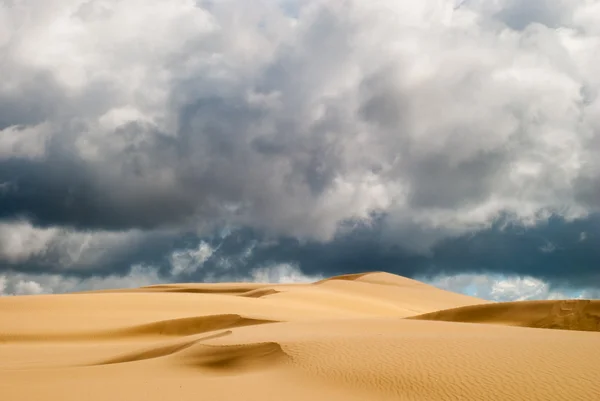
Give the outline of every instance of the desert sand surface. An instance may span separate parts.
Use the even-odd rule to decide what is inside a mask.
[[[0,298],[0,400],[65,400],[226,400],[231,401],[312,400],[600,400],[600,301],[576,300],[494,303],[438,289],[420,282],[386,273],[378,272],[334,277],[311,284],[173,284],[130,289],[67,294]]]

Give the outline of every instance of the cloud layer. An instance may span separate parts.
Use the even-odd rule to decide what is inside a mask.
[[[134,266],[156,266],[155,279],[201,279],[211,272],[190,260],[214,257],[215,235],[242,227],[258,234],[256,241],[300,241],[301,246],[271,248],[279,257],[253,250],[265,258],[235,269],[242,276],[273,261],[298,265],[308,274],[326,274],[338,270],[334,262],[360,251],[370,258],[350,260],[362,270],[391,270],[413,274],[432,271],[501,270],[550,278],[569,276],[535,267],[537,262],[512,263],[511,252],[539,252],[538,242],[504,241],[507,248],[494,254],[507,265],[493,266],[483,252],[462,246],[469,237],[489,239],[501,219],[538,233],[555,217],[569,227],[591,223],[600,208],[600,76],[600,2],[593,0],[431,0],[415,1],[302,0],[221,1],[189,0],[11,0],[0,3],[0,57],[3,77],[0,89],[0,265],[15,274],[63,274],[69,277],[126,277]],[[576,266],[592,266],[600,261],[591,239],[577,251]],[[297,250],[322,248],[323,262],[313,263]],[[551,243],[544,254],[565,270],[565,260]],[[345,248],[366,227],[374,227],[356,249]],[[573,275],[590,278],[589,268],[575,267]],[[449,242],[467,253],[451,252]]]

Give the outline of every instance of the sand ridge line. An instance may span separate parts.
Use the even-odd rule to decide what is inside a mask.
[[[339,280],[355,281],[369,274],[373,274],[366,272],[368,273],[363,273],[345,274],[331,277],[316,281],[310,284],[314,284],[316,285],[328,282],[328,281]]]
[[[63,295],[76,294],[109,293],[142,293],[146,292],[151,293],[187,293],[208,294],[237,295],[256,290],[262,288],[262,286],[231,287],[217,286],[211,286],[208,284],[204,286],[200,286],[171,284],[165,285],[158,285],[133,288],[114,289],[85,291],[68,293]]]
[[[189,367],[200,368],[204,370],[208,370],[216,374],[239,374],[257,369],[274,368],[283,362],[288,362],[292,359],[283,349],[282,345],[279,342],[271,341],[269,342],[246,343],[222,345],[204,344],[200,344],[196,347],[187,349],[180,357],[182,364]]]
[[[409,317],[405,319],[442,321],[451,322],[495,324],[534,328],[586,331],[600,332],[600,300],[543,300],[541,301],[521,301],[467,306],[449,309]]]
[[[378,285],[390,286],[404,288],[408,287],[427,288],[434,289],[438,291],[445,291],[420,281],[400,276],[383,271],[372,271],[372,272],[338,275],[314,282],[313,284],[318,285],[333,281],[353,281]]]
[[[211,373],[220,375],[239,374],[258,369],[273,368],[290,359],[278,342],[265,342],[230,344],[202,344],[203,341],[213,340],[231,335],[233,331],[229,330],[224,332],[180,343],[157,346],[125,354],[85,366],[94,366],[111,365],[156,360],[160,358],[171,358],[176,366],[181,366],[189,368],[201,369],[205,373]]]
[[[108,365],[131,362],[141,361],[150,359],[154,359],[171,355],[188,348],[200,342],[223,337],[232,334],[231,329],[223,332],[200,338],[198,338],[188,341],[165,345],[160,345],[131,352],[99,362],[82,366],[89,366]]]
[[[261,288],[251,289],[246,291],[234,289],[213,290],[196,288],[175,288],[162,290],[159,292],[168,293],[178,293],[201,294],[208,294],[229,295],[243,297],[259,298],[270,295],[275,294],[281,292],[271,288]]]
[[[280,322],[275,320],[257,319],[249,318],[236,314],[222,314],[165,320],[119,329],[99,331],[61,333],[18,333],[12,334],[0,333],[0,342],[23,342],[82,341],[90,341],[113,340],[144,337],[178,337],[195,335],[213,331],[248,326],[275,323]]]
[[[252,298],[260,298],[275,294],[277,294],[281,292],[273,288],[262,288],[242,293],[237,295],[241,297]]]

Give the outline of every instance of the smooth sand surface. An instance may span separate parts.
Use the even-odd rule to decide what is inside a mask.
[[[178,284],[72,294],[0,298],[0,400],[149,400],[229,400],[234,401],[303,400],[600,400],[600,301],[550,301],[495,303],[445,291],[409,279],[382,272],[335,277],[310,284]]]

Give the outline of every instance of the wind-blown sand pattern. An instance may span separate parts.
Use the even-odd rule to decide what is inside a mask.
[[[0,400],[151,400],[257,400],[600,400],[600,301],[577,300],[494,303],[437,289],[420,282],[385,273],[370,273],[335,277],[310,284],[178,284],[72,294],[0,298]]]

